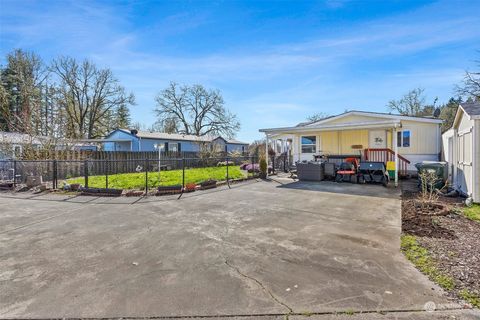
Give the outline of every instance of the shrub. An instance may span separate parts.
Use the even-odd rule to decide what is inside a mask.
[[[439,179],[436,173],[437,172],[424,170],[419,175],[421,191],[420,196],[422,203],[430,203],[438,200],[439,197],[436,191],[436,187],[435,186]]]
[[[259,164],[260,168],[260,170],[262,177],[266,177],[267,175],[267,163],[265,158],[261,156]]]

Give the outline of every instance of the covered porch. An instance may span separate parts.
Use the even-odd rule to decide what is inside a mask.
[[[407,176],[408,165],[410,161],[398,154],[398,139],[410,139],[397,131],[401,126],[401,122],[395,119],[389,120],[373,121],[358,123],[325,124],[320,126],[308,126],[288,128],[270,129],[261,130],[265,133],[268,147],[266,155],[270,163],[276,159],[285,161],[290,165],[300,161],[313,161],[320,157],[327,158],[335,158],[341,160],[348,157],[356,157],[363,161],[375,161],[382,162],[393,161],[395,165],[395,182],[398,183],[398,176]]]

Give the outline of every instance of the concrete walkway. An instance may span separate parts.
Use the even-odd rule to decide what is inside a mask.
[[[445,298],[442,291],[411,266],[399,251],[400,221],[400,203],[398,190],[374,186],[328,183],[292,183],[288,180],[267,182],[248,182],[236,185],[230,190],[224,188],[187,194],[177,201],[176,197],[132,198],[102,198],[59,195],[25,195],[0,194],[0,317],[134,317],[247,315],[251,317],[282,318],[284,314],[297,314],[374,311],[423,310],[426,303],[440,309],[460,307]]]

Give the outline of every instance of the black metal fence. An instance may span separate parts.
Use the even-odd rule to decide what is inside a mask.
[[[28,184],[32,178],[39,179],[50,188],[57,189],[61,188],[65,185],[80,185],[86,188],[126,189],[147,190],[163,186],[176,186],[181,185],[183,189],[188,184],[196,184],[208,180],[215,180],[229,185],[231,181],[257,177],[259,169],[257,158],[249,156],[233,157],[224,156],[224,157],[197,158],[137,159],[115,160],[0,160],[0,183],[11,183],[15,186],[21,184]]]

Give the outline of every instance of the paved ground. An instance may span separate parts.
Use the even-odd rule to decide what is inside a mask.
[[[266,315],[263,319],[277,319],[288,313],[308,314],[343,311],[352,312],[372,310],[422,310],[427,302],[434,302],[438,308],[459,308],[442,296],[442,291],[412,267],[399,252],[400,218],[400,204],[398,191],[377,186],[324,183],[288,183],[284,180],[277,182],[248,182],[234,186],[232,190],[220,189],[188,194],[178,201],[175,197],[129,198],[105,198],[46,195],[41,196],[0,194],[0,317],[130,317],[233,315]],[[455,310],[448,313],[413,313],[426,319],[462,312]],[[411,318],[408,313],[390,313],[390,318]]]

